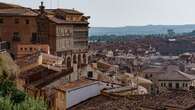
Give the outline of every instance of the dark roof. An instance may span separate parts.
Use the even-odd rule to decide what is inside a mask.
[[[84,21],[67,21],[63,19],[58,18],[54,16],[47,16],[49,20],[57,24],[88,24],[88,22]]]
[[[4,9],[15,8],[23,8],[21,6],[13,4],[4,3],[0,2],[0,9]]]
[[[59,9],[55,9],[54,12],[57,11],[61,11],[65,13],[66,14],[74,14],[83,15],[83,13],[77,10],[73,9],[63,9],[57,8]]]
[[[180,71],[178,70],[172,70],[174,71],[170,71],[164,74],[159,75],[158,80],[163,80],[167,81],[171,80],[172,81],[176,81],[180,80],[185,81],[195,80],[195,75],[191,75]]]
[[[41,78],[49,75],[52,73],[57,72],[52,70],[51,70],[41,65],[40,65],[36,67],[35,67],[20,74],[20,78],[23,78],[29,80],[35,79],[33,80],[38,80],[43,79]]]
[[[0,16],[36,16],[39,15],[32,10],[28,8],[12,8],[8,9],[0,9]]]
[[[40,65],[38,66],[33,68],[22,73],[19,77],[26,80],[29,83],[26,86],[28,87],[29,86],[37,88],[42,88],[46,86],[55,81],[60,80],[60,78],[61,78],[71,73],[72,73],[73,70],[71,69],[67,70],[63,70],[62,72],[55,71],[47,67]]]
[[[162,73],[163,71],[162,67],[151,67],[153,68],[148,68],[143,71],[145,73]]]
[[[48,14],[56,14],[57,12],[61,12],[63,14],[72,14],[79,15],[83,15],[83,13],[77,10],[71,9],[61,9],[57,8],[59,9],[45,9],[45,12]],[[34,11],[39,12],[39,9],[33,9]]]

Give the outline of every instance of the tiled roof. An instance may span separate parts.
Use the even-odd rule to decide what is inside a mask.
[[[180,71],[178,70],[172,70],[174,71],[170,71],[164,74],[159,75],[158,80],[167,80],[165,81],[170,80],[174,81],[177,80],[186,80],[184,81],[188,80],[186,81],[191,80],[195,80],[195,75],[191,75]]]
[[[21,8],[21,6],[13,4],[4,3],[0,2],[0,9],[4,9],[13,8]]]
[[[162,73],[163,71],[164,70],[160,67],[155,67],[151,68],[148,68],[143,71],[145,73]]]
[[[65,91],[74,89],[83,87],[84,86],[92,84],[97,83],[97,81],[94,81],[86,79],[81,79],[73,82],[65,83],[64,85],[57,88],[59,90]]]
[[[61,19],[51,15],[50,15],[48,16],[47,16],[49,20],[57,24],[88,24],[88,22],[82,21],[67,21],[63,19]]]
[[[75,14],[82,15],[84,14],[79,11],[74,9],[56,9],[52,11],[60,11],[65,13],[66,14]]]
[[[0,16],[3,16],[1,15],[6,16],[35,16],[39,15],[32,10],[27,8],[12,8],[10,9],[0,9]]]
[[[84,14],[78,11],[79,10],[69,9],[45,9],[45,12],[48,14],[55,14],[57,12],[61,12],[63,14],[73,14],[82,15]],[[34,11],[39,12],[39,9],[34,9]]]

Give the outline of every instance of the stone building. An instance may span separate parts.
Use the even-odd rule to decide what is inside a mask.
[[[174,70],[170,71],[164,74],[159,75],[158,79],[159,87],[159,91],[166,91],[168,89],[185,90],[190,90],[190,88],[195,86],[195,76],[193,75],[188,74],[180,71],[178,70]]]
[[[2,3],[0,6],[0,40],[9,42],[10,47],[9,52],[17,58],[18,45],[38,45],[42,44],[45,45],[49,45],[50,53],[54,55],[57,55],[64,58],[64,64],[71,67],[75,64],[78,64],[79,67],[83,64],[87,64],[88,60],[88,53],[87,55],[88,47],[88,21],[89,17],[78,11],[73,9],[45,9],[42,3],[39,9],[33,9],[7,4],[6,5]]]
[[[16,8],[0,9],[0,40],[9,42],[10,47],[11,47],[9,51],[11,53],[15,56],[17,48],[16,50],[18,44],[29,43],[31,43],[31,36],[35,34],[37,31],[36,17],[38,14],[36,13],[31,9],[19,7]]]

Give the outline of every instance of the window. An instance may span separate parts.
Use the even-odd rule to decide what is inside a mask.
[[[161,87],[165,86],[163,85],[165,84],[161,83]]]
[[[29,24],[29,20],[27,18],[26,20],[26,24]]]
[[[32,33],[32,40],[31,38],[32,43],[37,43],[38,41],[37,33]]]
[[[146,73],[145,78],[148,79],[148,75]]]
[[[15,20],[15,24],[19,24],[19,19],[17,17]]]
[[[169,88],[172,88],[172,83],[169,83]]]
[[[20,41],[20,37],[19,32],[14,32],[13,35],[13,41]]]
[[[175,87],[176,85],[176,89],[179,89],[179,83],[176,83]]]
[[[6,48],[9,49],[11,48],[11,43],[9,42],[6,43]]]
[[[31,51],[34,49],[30,48],[30,52]]]
[[[90,71],[88,73],[88,78],[92,78],[93,77],[93,73],[94,72]]]
[[[3,24],[4,21],[3,18],[0,18],[0,24]]]

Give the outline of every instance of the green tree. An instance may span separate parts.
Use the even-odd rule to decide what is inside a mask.
[[[47,105],[43,100],[39,99],[35,99],[27,95],[22,91],[18,90],[15,85],[14,82],[7,78],[6,74],[2,74],[0,77],[0,110],[47,110]]]

